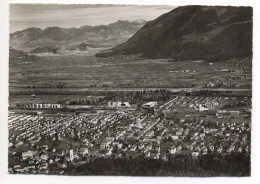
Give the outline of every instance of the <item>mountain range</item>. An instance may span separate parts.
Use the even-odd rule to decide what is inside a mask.
[[[16,49],[22,50],[28,52],[32,51],[34,54],[38,49],[40,52],[46,51],[50,48],[65,49],[73,50],[73,48],[77,49],[77,47],[83,48],[82,47],[81,43],[88,44],[88,46],[109,48],[124,42],[128,39],[147,22],[143,20],[135,21],[123,21],[119,20],[118,22],[112,23],[108,25],[90,26],[86,25],[79,28],[68,28],[68,29],[56,27],[48,27],[44,29],[36,28],[30,28],[10,34],[10,46]]]
[[[125,55],[130,54],[137,54],[147,58],[171,58],[175,60],[200,59],[214,60],[252,56],[252,17],[253,11],[251,7],[209,6],[182,6],[184,7],[179,7],[167,13],[162,15],[156,19],[148,22],[127,41],[110,49],[100,52],[95,56],[106,57],[121,54]]]

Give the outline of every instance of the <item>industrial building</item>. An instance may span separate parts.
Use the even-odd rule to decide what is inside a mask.
[[[151,101],[153,102],[149,102],[142,105],[143,110],[144,109],[148,109],[153,108],[158,104],[156,101]]]
[[[24,107],[28,108],[39,109],[48,109],[52,108],[53,109],[57,108],[61,108],[61,105],[59,104],[28,104]]]
[[[130,102],[108,102],[108,107],[111,108],[127,108],[132,106],[128,103]]]

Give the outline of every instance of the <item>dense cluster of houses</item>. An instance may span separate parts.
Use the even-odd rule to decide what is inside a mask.
[[[98,157],[108,157],[112,156],[122,158],[136,157],[141,155],[147,158],[168,160],[173,159],[177,155],[185,155],[194,158],[203,155],[210,154],[250,153],[250,118],[246,118],[241,115],[240,111],[220,109],[222,106],[238,99],[222,97],[197,97],[177,96],[171,100],[160,105],[156,102],[150,102],[146,103],[141,107],[145,109],[147,107],[156,109],[153,113],[137,110],[123,112],[115,110],[109,113],[92,113],[81,115],[73,115],[69,116],[61,115],[52,116],[36,115],[10,114],[8,127],[10,131],[9,140],[9,157],[11,161],[16,158],[21,158],[15,162],[10,162],[9,167],[9,172],[14,172],[47,173],[51,171],[61,173],[71,164],[76,165],[84,164]],[[167,114],[172,114],[179,108],[184,108],[192,113],[179,115],[172,118],[167,118]],[[199,114],[209,110],[214,112],[213,116],[209,118],[202,116],[190,116],[194,112]],[[108,106],[120,108],[124,103],[123,107],[130,107],[129,103],[122,102],[118,103],[109,102]],[[220,119],[227,111],[229,113],[224,119]],[[234,120],[230,119],[231,116],[238,119]]]
[[[181,96],[183,97],[177,97],[173,99],[171,104],[166,107],[167,108],[162,111],[167,115],[168,114],[172,114],[180,107],[200,112],[209,111],[213,113],[218,117],[220,117],[224,115],[226,116],[239,117],[242,113],[247,114],[250,112],[250,108],[249,108],[251,104],[250,100],[246,97],[238,99],[237,97],[199,97],[189,96],[191,97],[185,96]],[[242,103],[246,105],[241,109],[242,108],[236,109],[224,109],[222,108],[226,105],[233,104],[237,104],[239,103],[237,102]]]

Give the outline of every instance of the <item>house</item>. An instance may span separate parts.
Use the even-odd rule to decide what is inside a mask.
[[[206,102],[205,105],[207,108],[212,108],[213,106],[214,105],[210,102]]]
[[[180,144],[177,148],[178,151],[182,149],[182,146]]]
[[[22,146],[24,143],[20,141],[20,142],[16,144],[16,147]]]
[[[204,86],[209,87],[215,87],[215,84],[210,82],[211,83],[209,83]]]
[[[177,150],[176,147],[172,147],[169,151],[170,154],[175,154]]]
[[[74,158],[73,149],[70,149],[69,152],[70,158],[70,160],[71,162]]]
[[[130,151],[135,152],[135,151],[137,147],[135,146],[134,146],[130,148]]]
[[[81,151],[82,155],[85,155],[89,153],[89,152],[88,148],[82,148]]]
[[[199,156],[199,152],[193,152],[191,153],[192,157],[198,157]]]
[[[221,145],[219,148],[218,146],[217,152],[220,153],[221,153],[223,149]]]
[[[23,160],[28,159],[26,158],[31,158],[39,153],[37,152],[39,151],[26,151],[28,152],[23,152],[22,155]]]
[[[149,158],[151,156],[151,152],[149,151],[148,151],[144,154],[146,155],[144,156]]]
[[[210,147],[209,145],[209,150],[213,152],[214,150],[214,146],[212,144]]]
[[[179,139],[179,136],[175,135],[174,135],[170,137],[174,140],[175,140]]]
[[[61,163],[57,163],[57,167],[59,168],[63,168],[61,169],[67,168],[67,164]]]
[[[49,158],[47,154],[43,153],[40,155],[40,158],[43,160],[48,160],[48,158]]]
[[[46,170],[48,167],[48,165],[49,164],[45,163],[39,166],[40,171],[41,170]]]
[[[212,102],[213,107],[214,106],[218,106],[219,105],[218,101],[214,100]]]
[[[239,117],[240,115],[240,111],[229,111],[230,115],[234,117]]]
[[[200,112],[204,111],[208,111],[209,109],[205,107],[201,104],[199,106],[199,110]]]
[[[161,159],[165,161],[168,161],[168,156],[165,154],[161,154]]]

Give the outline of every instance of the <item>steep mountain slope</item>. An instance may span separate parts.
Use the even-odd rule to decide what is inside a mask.
[[[45,29],[34,28],[30,28],[10,34],[10,46],[16,49],[20,49],[26,51],[30,51],[38,47],[57,47],[61,48],[66,49],[74,45],[77,45],[83,42],[96,45],[96,46],[108,45],[111,47],[124,42],[132,36],[138,30],[147,22],[145,21],[135,21],[131,22],[127,21],[117,21],[108,25],[92,26],[83,26],[79,28],[75,28],[65,29],[57,27],[49,27]]]
[[[190,59],[214,59],[240,57],[251,56],[252,54],[252,8],[248,7],[221,7],[199,6],[186,6],[182,7],[179,7],[161,16],[154,20],[147,23],[133,36],[126,42],[113,48],[113,49],[98,53],[97,56],[102,56],[104,57],[119,54],[139,54],[145,57],[152,58],[172,58],[177,60]]]

